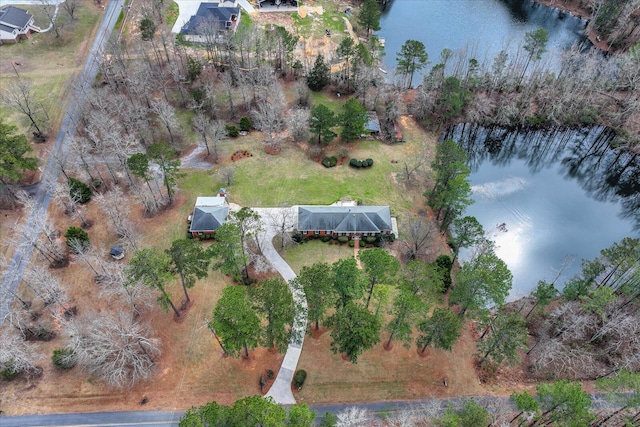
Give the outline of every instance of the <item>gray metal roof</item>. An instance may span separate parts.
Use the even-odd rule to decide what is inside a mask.
[[[367,232],[378,233],[392,230],[390,210],[389,206],[298,206],[298,222],[297,229],[301,231],[331,231],[348,233],[359,232]]]
[[[374,112],[369,112],[367,113],[368,117],[368,120],[365,126],[365,129],[369,132],[379,132],[382,130],[381,129],[378,117],[376,113]]]
[[[225,223],[229,208],[225,206],[201,206],[199,207],[195,207],[194,210],[189,231],[192,232],[199,232],[214,231],[221,227]]]
[[[12,6],[10,6],[0,11],[0,23],[1,23],[14,28],[22,29],[28,24],[32,17],[26,10]]]

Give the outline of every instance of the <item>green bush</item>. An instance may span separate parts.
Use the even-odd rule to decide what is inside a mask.
[[[337,164],[337,158],[334,156],[330,156],[332,157],[325,157],[322,161],[323,166],[324,166],[327,168],[335,167]]]
[[[75,253],[83,252],[89,247],[90,243],[88,233],[80,228],[74,226],[70,226],[67,230],[64,236],[66,239],[66,243],[69,248]]]
[[[368,158],[364,160],[360,160],[353,158],[349,160],[349,164],[351,167],[358,168],[367,168],[373,165],[373,159]]]
[[[331,240],[331,236],[325,235],[321,237],[321,241],[323,242],[327,242]]]
[[[83,204],[89,202],[91,199],[91,191],[88,185],[77,179],[70,177],[68,181],[69,194],[72,199],[79,203]]]
[[[295,388],[300,389],[304,383],[306,379],[307,374],[306,371],[301,369],[296,372],[293,379],[293,384]]]
[[[241,131],[245,131],[246,132],[250,131],[253,127],[252,121],[246,116],[242,116],[239,122],[239,127]]]
[[[4,367],[5,368],[0,371],[0,376],[7,380],[10,380],[16,377],[19,373],[19,372],[15,365],[15,361],[14,359],[10,359],[4,363]]]
[[[234,125],[225,125],[226,130],[228,135],[233,138],[239,136],[239,132],[238,128]]]
[[[62,349],[57,349],[53,350],[52,358],[52,363],[57,367],[63,370],[67,370],[72,368],[76,365],[77,361],[76,357],[72,348],[64,348]]]
[[[338,239],[339,242],[342,243],[347,243],[349,241],[349,237],[347,236],[339,236]]]
[[[349,242],[349,246],[352,247],[356,246],[355,245],[355,241],[354,240],[350,240]]]
[[[375,243],[378,239],[377,237],[373,236],[369,236],[365,239],[367,243],[371,244]]]

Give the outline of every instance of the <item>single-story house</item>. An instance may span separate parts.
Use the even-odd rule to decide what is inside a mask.
[[[213,3],[211,2],[201,3],[197,11],[181,29],[179,33],[184,35],[185,40],[198,43],[209,43],[221,41],[223,36],[226,31],[236,31],[239,23],[241,14],[240,9],[235,3],[235,1],[229,1],[222,3]]]
[[[188,219],[189,223],[189,232],[193,238],[207,239],[213,238],[216,230],[222,226],[226,221],[229,209],[226,205],[226,198],[224,194],[212,197],[197,197],[193,212]]]
[[[389,206],[297,206],[297,222],[296,229],[304,236],[346,236],[350,237],[357,236],[362,237],[384,235],[389,235],[394,231]]]
[[[21,39],[25,39],[29,37],[32,32],[40,32],[40,28],[34,25],[34,18],[26,10],[12,6],[0,10],[0,43],[16,43]]]

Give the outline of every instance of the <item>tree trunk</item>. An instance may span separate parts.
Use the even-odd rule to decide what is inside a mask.
[[[164,294],[166,296],[167,300],[174,311],[176,315],[176,317],[180,317],[180,313],[179,312],[172,301],[169,297],[167,293],[165,291]]]
[[[190,300],[189,296],[187,292],[187,288],[185,282],[184,273],[182,272],[179,273],[181,281],[187,304]]]

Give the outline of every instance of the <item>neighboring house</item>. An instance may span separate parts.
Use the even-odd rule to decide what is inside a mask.
[[[40,32],[40,28],[34,25],[34,18],[26,10],[12,6],[7,7],[7,8],[0,10],[0,43],[17,43],[19,40],[28,38],[32,32]]]
[[[223,35],[228,31],[236,31],[240,20],[240,9],[235,3],[235,1],[229,1],[222,3],[201,3],[198,10],[181,29],[180,34],[184,35],[185,40],[197,43],[211,43],[218,42],[223,40]]]
[[[260,9],[271,11],[275,11],[279,10],[283,11],[291,11],[293,8],[297,9],[300,3],[296,0],[258,0],[258,2]]]
[[[297,206],[297,230],[304,236],[347,236],[351,237],[356,236],[364,237],[368,236],[387,235],[391,234],[393,230],[391,214],[389,206]]]
[[[189,229],[189,233],[195,238],[206,239],[213,238],[216,230],[222,226],[226,221],[229,209],[226,205],[226,198],[223,192],[222,194],[214,197],[197,197],[193,212],[188,221],[190,222]]]

